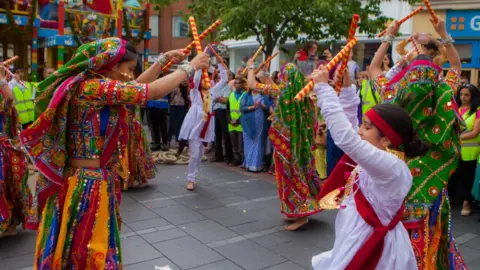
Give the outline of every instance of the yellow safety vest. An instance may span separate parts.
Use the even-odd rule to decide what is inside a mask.
[[[14,96],[15,104],[16,109],[19,116],[20,121],[22,125],[30,123],[34,121],[34,109],[33,94],[33,90],[32,86],[29,82],[25,82],[26,88],[22,91],[18,85],[15,86],[12,91]]]
[[[461,143],[461,156],[462,160],[467,161],[471,161],[475,160],[479,157],[480,151],[480,136],[479,134],[476,138],[469,140],[462,140]],[[463,118],[467,126],[468,131],[472,131],[473,129],[476,118],[476,113],[472,114],[471,115],[468,111],[463,114],[462,118]],[[459,107],[459,113],[461,109]]]
[[[362,116],[371,108],[376,105],[379,99],[379,95],[377,92],[373,93],[371,85],[371,81],[367,80],[363,80],[362,83],[361,93],[362,99]]]
[[[235,90],[230,94],[229,98],[230,116],[231,120],[238,120],[241,116],[240,106],[240,102],[244,95],[246,91],[244,91],[238,100],[236,99],[235,94]],[[233,131],[242,132],[243,130],[240,124],[240,122],[237,126],[233,126],[229,122],[228,127],[229,132]]]

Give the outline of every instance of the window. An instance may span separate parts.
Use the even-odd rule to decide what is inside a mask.
[[[188,31],[189,33],[189,28],[188,23],[185,22],[181,16],[174,16],[173,19],[173,37],[187,37]]]
[[[461,60],[462,64],[471,64],[472,62],[472,51],[473,49],[472,44],[461,44],[455,43],[454,45],[457,50]]]
[[[151,35],[154,37],[158,37],[159,35],[159,28],[158,30],[159,23],[159,19],[158,15],[153,15],[151,16],[150,17],[149,24],[151,31]]]

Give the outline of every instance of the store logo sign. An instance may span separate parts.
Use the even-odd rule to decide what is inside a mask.
[[[473,31],[480,31],[480,15],[476,15],[478,16],[474,16],[471,20],[471,26],[470,26]]]

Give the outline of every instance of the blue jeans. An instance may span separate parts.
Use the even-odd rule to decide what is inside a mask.
[[[170,108],[170,122],[168,135],[170,140],[171,139],[173,135],[178,142],[178,138],[180,130],[186,114],[186,106],[182,105],[170,105],[169,110]]]

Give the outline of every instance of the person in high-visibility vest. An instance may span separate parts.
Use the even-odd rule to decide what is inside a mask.
[[[473,201],[472,190],[474,182],[477,165],[477,160],[480,154],[480,92],[478,88],[471,84],[461,85],[457,92],[456,99],[457,103],[459,106],[458,113],[462,116],[467,128],[460,136],[461,146],[461,158],[458,164],[458,167],[449,184],[449,191],[452,191],[451,196],[455,199],[459,199],[463,201],[463,207],[461,211],[461,216],[469,216],[471,213],[471,202]]]
[[[361,87],[360,93],[361,95],[362,112],[362,116],[371,108],[377,104],[379,103],[379,94],[373,90],[372,85],[372,81],[368,79],[368,74],[365,72],[363,72],[359,74],[359,79],[361,79],[360,87]]]
[[[23,68],[16,67],[14,71],[14,76],[10,82],[9,81],[9,86],[12,91],[14,96],[14,100],[16,109],[19,116],[20,122],[23,128],[24,129],[34,121],[34,100],[33,102],[34,89],[33,84],[28,82],[23,81],[24,73]]]
[[[244,91],[245,87],[245,80],[241,77],[236,77],[232,84],[235,89],[229,96],[227,106],[228,113],[227,114],[228,126],[234,159],[231,165],[237,166],[241,165],[243,161],[244,156],[243,139],[243,130],[240,121],[241,114],[240,107],[240,101],[244,96],[246,92]]]

